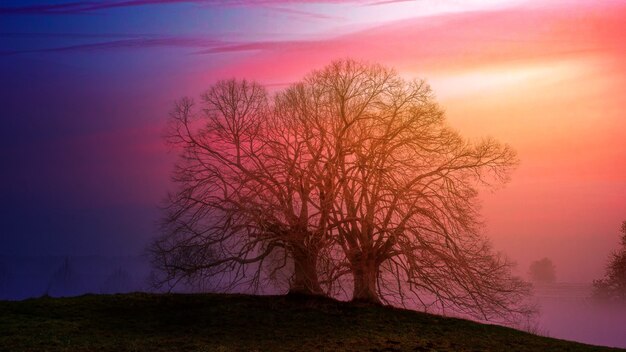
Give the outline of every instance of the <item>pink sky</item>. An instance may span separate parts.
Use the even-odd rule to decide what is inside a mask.
[[[29,253],[67,252],[72,241],[78,241],[77,251],[97,254],[99,250],[137,252],[142,246],[126,247],[128,236],[141,236],[140,244],[153,236],[148,223],[144,232],[112,226],[122,216],[130,223],[136,217],[124,207],[155,208],[168,186],[172,155],[166,154],[160,135],[173,100],[185,95],[196,96],[218,79],[235,77],[254,79],[276,90],[335,59],[351,57],[395,67],[403,76],[425,78],[431,85],[452,126],[468,137],[492,136],[515,147],[522,162],[505,188],[483,195],[485,231],[497,248],[519,263],[519,272],[524,275],[531,261],[547,256],[556,263],[558,281],[589,281],[601,276],[607,256],[618,244],[618,227],[626,217],[626,121],[623,111],[626,86],[626,2],[615,0],[496,1],[480,0],[456,1],[308,1],[304,3],[284,0],[109,1],[76,1],[70,4],[9,0],[0,9],[3,37],[0,46],[0,70],[6,82],[7,129],[0,131],[0,154],[7,166],[0,189],[9,206],[4,221],[11,234],[0,238],[0,247],[17,249]],[[30,221],[33,203],[51,223],[57,219],[50,210],[64,207],[69,215],[76,209],[112,208],[110,218],[98,220],[111,226],[86,240],[82,228],[73,232]],[[46,229],[49,243],[38,237]],[[55,240],[62,232],[68,239]]]
[[[559,281],[588,281],[601,276],[607,255],[618,243],[617,231],[622,220],[626,220],[626,117],[623,112],[626,83],[626,45],[622,37],[626,30],[626,4],[613,3],[597,4],[590,2],[558,2],[548,6],[529,3],[519,3],[494,9],[449,12],[411,18],[393,19],[351,32],[330,36],[325,33],[314,39],[250,42],[209,49],[210,55],[232,55],[233,61],[193,78],[193,85],[201,85],[215,77],[248,77],[279,86],[296,79],[314,67],[319,67],[335,58],[349,56],[395,67],[405,76],[424,78],[430,82],[452,125],[468,137],[493,136],[512,145],[519,153],[521,164],[506,188],[483,196],[486,231],[497,247],[518,262],[520,273],[525,274],[530,261],[547,256],[555,262]]]
[[[135,256],[143,252],[158,231],[159,203],[173,186],[169,179],[176,153],[168,153],[161,136],[174,101],[184,96],[197,97],[215,81],[234,77],[256,80],[275,91],[336,59],[350,57],[393,67],[406,77],[428,80],[452,127],[469,138],[493,137],[514,147],[522,161],[505,188],[481,193],[485,232],[496,248],[518,263],[517,272],[525,277],[531,262],[548,256],[556,266],[557,281],[587,283],[602,276],[609,254],[619,246],[618,228],[626,216],[626,0],[346,0],[3,0],[0,6],[0,62],[2,121],[0,132],[0,261],[11,256]],[[595,310],[577,300],[548,297],[542,323],[554,337],[625,346],[622,332],[624,315],[618,310]],[[23,282],[18,297],[38,296],[42,291]]]

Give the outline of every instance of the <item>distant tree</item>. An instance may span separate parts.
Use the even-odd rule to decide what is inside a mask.
[[[9,271],[8,266],[4,261],[0,260],[0,299],[2,299],[8,297],[9,285],[9,284],[11,280],[11,275]]]
[[[548,258],[544,258],[539,260],[532,262],[529,268],[529,274],[531,281],[536,283],[549,284],[556,282],[556,270],[555,266],[552,261]]]
[[[616,251],[611,254],[608,264],[607,264],[605,276],[601,279],[595,280],[593,284],[594,288],[594,296],[601,299],[616,300],[626,302],[626,221],[624,221],[621,226],[620,230],[621,234],[621,247]]]
[[[107,277],[100,288],[100,292],[105,293],[121,293],[130,292],[132,289],[132,279],[128,272],[121,268],[117,268]]]
[[[74,268],[69,256],[66,256],[63,260],[61,264],[53,274],[48,284],[48,286],[44,295],[59,296],[72,296],[81,293],[82,285],[82,280]]]

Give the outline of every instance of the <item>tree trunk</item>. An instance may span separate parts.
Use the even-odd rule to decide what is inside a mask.
[[[378,296],[377,288],[378,270],[378,266],[375,260],[368,258],[363,259],[357,259],[352,262],[352,273],[354,281],[354,288],[352,301],[380,304],[381,302]]]
[[[299,247],[297,247],[292,250],[292,255],[294,263],[294,277],[290,287],[289,294],[312,295],[323,295],[324,293],[319,283],[317,272],[317,260],[318,254],[316,250],[309,250]]]

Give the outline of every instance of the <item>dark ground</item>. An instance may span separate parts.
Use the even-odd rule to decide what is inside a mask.
[[[543,337],[508,328],[387,307],[361,305],[322,299],[305,299],[300,297],[202,294],[188,295],[137,294],[119,295],[88,295],[72,298],[42,298],[14,302],[0,301],[0,351],[279,351],[603,351],[618,350]]]

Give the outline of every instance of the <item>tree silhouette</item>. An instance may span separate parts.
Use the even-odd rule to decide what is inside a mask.
[[[202,96],[202,111],[195,113],[193,100],[181,99],[171,117],[167,141],[182,152],[173,177],[180,189],[168,199],[167,215],[164,221],[164,235],[153,244],[154,263],[165,275],[159,279],[160,283],[174,284],[181,280],[195,281],[210,278],[217,282],[226,282],[226,289],[245,284],[258,288],[263,276],[263,267],[269,267],[270,271],[265,277],[274,277],[275,272],[289,266],[293,269],[290,291],[309,294],[321,294],[316,267],[318,254],[323,246],[326,222],[320,215],[319,197],[314,195],[318,187],[311,178],[309,169],[316,165],[304,141],[290,129],[293,124],[270,112],[266,90],[255,82],[229,80],[218,82]],[[216,276],[225,277],[223,281],[215,280]]]
[[[10,284],[12,278],[8,266],[4,261],[0,260],[0,299],[8,298],[9,294],[9,290]]]
[[[343,59],[311,73],[270,99],[259,85],[243,81],[219,81],[204,96],[201,117],[192,112],[193,102],[183,98],[173,115],[173,130],[168,139],[182,151],[174,177],[180,188],[170,199],[164,235],[154,243],[155,264],[165,273],[165,281],[202,277],[258,285],[265,265],[271,273],[286,269],[293,271],[292,291],[334,294],[351,291],[353,300],[403,304],[411,302],[472,314],[487,319],[528,313],[527,307],[521,304],[529,286],[510,274],[511,263],[492,251],[488,241],[480,235],[480,221],[477,209],[477,187],[494,187],[506,182],[518,159],[510,148],[490,138],[471,143],[446,125],[444,115],[434,100],[429,86],[421,80],[406,81],[390,68]]]
[[[617,300],[626,302],[626,221],[624,221],[621,226],[620,230],[621,234],[621,247],[615,252],[611,254],[606,270],[604,278],[594,281],[593,285],[594,287],[594,296],[598,298],[612,300]]]
[[[328,147],[319,178],[322,183],[331,184],[333,204],[329,221],[334,245],[340,248],[344,258],[340,263],[352,274],[353,300],[375,302],[403,298],[410,292],[425,306],[431,304],[477,314],[485,318],[507,313],[528,287],[520,280],[509,275],[510,264],[490,250],[490,246],[478,233],[475,184],[490,185],[507,181],[509,170],[517,163],[512,149],[489,138],[472,144],[446,126],[443,114],[433,99],[429,86],[422,81],[405,81],[393,71],[377,65],[368,65],[348,60],[335,62],[287,90],[284,95],[291,96],[295,111],[301,112],[300,122],[317,131]],[[426,294],[435,299],[429,303],[421,299]]]
[[[543,259],[532,262],[529,268],[530,277],[533,282],[547,284],[554,283],[556,280],[556,269],[554,265],[551,260],[547,258],[543,258]]]
[[[132,278],[128,272],[120,267],[118,267],[105,279],[101,286],[100,291],[102,293],[108,293],[110,294],[131,292],[133,285]]]
[[[66,256],[60,265],[53,274],[49,282],[44,295],[59,296],[70,296],[79,294],[82,290],[82,279],[75,270],[75,266],[71,261],[69,256]]]

